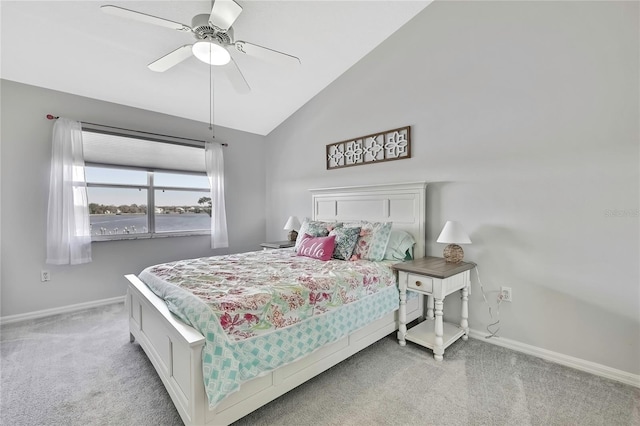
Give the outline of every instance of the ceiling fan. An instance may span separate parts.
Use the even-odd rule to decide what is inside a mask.
[[[210,14],[200,14],[193,17],[191,26],[112,5],[101,5],[101,10],[105,13],[167,28],[183,32],[192,32],[197,41],[190,45],[184,45],[161,57],[148,65],[149,70],[163,72],[192,56],[210,65],[222,66],[236,91],[240,93],[247,93],[251,90],[248,84],[229,51],[234,51],[261,59],[273,63],[285,65],[300,65],[300,59],[291,55],[241,40],[235,41],[232,26],[242,11],[242,7],[233,0],[214,0]]]

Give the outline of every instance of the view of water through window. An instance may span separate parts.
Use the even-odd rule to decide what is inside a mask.
[[[148,171],[102,167],[86,167],[90,216],[91,234],[97,236],[108,237],[129,234],[173,233],[209,230],[211,205],[207,189],[208,183],[206,176],[200,175],[162,172],[153,172],[153,186],[148,185]],[[154,206],[148,207],[148,190],[153,191]],[[150,229],[149,213],[154,214],[155,229]]]
[[[90,222],[92,231],[92,235],[110,235],[125,234],[148,233],[148,220],[146,214],[127,214],[90,214]],[[210,216],[206,213],[186,213],[180,214],[170,213],[165,215],[156,215],[156,232],[179,232],[199,230],[208,230],[210,227]]]

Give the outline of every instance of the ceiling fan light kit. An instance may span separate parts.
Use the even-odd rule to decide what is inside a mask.
[[[192,56],[207,64],[219,66],[223,66],[234,88],[240,93],[246,93],[250,90],[249,86],[229,51],[284,65],[299,65],[300,61],[298,57],[244,41],[234,41],[232,25],[244,9],[233,0],[213,0],[210,14],[200,14],[193,17],[191,27],[177,22],[135,11],[111,5],[101,5],[101,10],[105,13],[183,32],[192,32],[197,41],[192,45],[185,45],[176,49],[153,62],[147,66],[151,71],[164,72]]]
[[[219,66],[228,64],[231,58],[230,53],[222,46],[212,41],[206,40],[202,40],[192,44],[192,52],[195,57],[201,61],[208,64]]]

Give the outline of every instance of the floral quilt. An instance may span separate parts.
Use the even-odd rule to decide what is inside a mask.
[[[390,266],[397,261],[375,262],[363,260],[354,261],[332,260],[325,262],[296,255],[293,249],[260,251],[179,261],[149,267],[140,274],[140,278],[156,294],[165,300],[171,312],[201,332],[206,339],[203,357],[204,380],[211,408],[239,388],[241,383],[305,356],[323,345],[336,340],[399,307],[395,276]]]

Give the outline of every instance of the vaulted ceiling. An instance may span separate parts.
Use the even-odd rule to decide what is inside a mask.
[[[110,4],[189,25],[194,15],[211,13],[211,1],[4,1],[0,3],[1,25],[0,78],[205,122],[210,120],[210,85],[213,80],[213,115],[215,124],[262,135],[266,135],[429,4],[431,0],[409,1],[384,0],[370,1],[274,1],[236,0],[244,9],[233,25],[236,40],[242,40],[299,57],[302,64],[292,67],[281,66],[236,52],[231,53],[252,91],[241,95],[231,85],[223,68],[207,65],[193,56],[162,73],[147,69],[148,64],[179,47],[193,43],[195,39],[191,32],[183,32],[103,13],[100,6]]]

